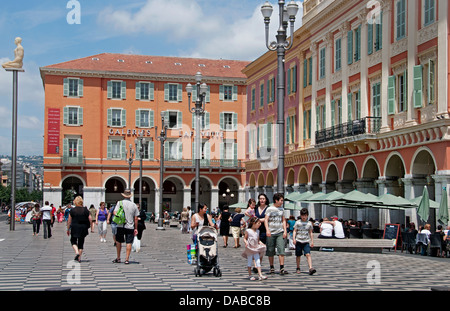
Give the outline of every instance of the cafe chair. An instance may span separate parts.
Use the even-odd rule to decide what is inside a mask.
[[[442,236],[439,232],[435,232],[430,235],[430,255],[434,257],[436,257],[434,255],[437,251],[438,257],[440,257],[442,253],[443,235]]]
[[[363,228],[362,231],[362,235],[363,239],[371,239],[375,238],[373,236],[373,229],[369,228]]]
[[[428,243],[428,239],[426,234],[422,233],[418,233],[416,239],[416,246],[419,246],[421,250],[421,254],[424,255],[428,254],[427,253]]]
[[[351,227],[350,230],[350,238],[355,238],[359,239],[363,238],[362,233],[360,228],[355,227]]]
[[[403,232],[401,233],[402,237],[402,248],[401,252],[404,252],[402,251],[407,250],[412,254],[415,247],[416,242],[416,238],[414,233],[412,232]]]

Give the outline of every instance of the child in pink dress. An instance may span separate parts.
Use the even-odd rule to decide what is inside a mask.
[[[248,262],[248,267],[249,279],[253,281],[258,280],[251,275],[252,271],[252,263],[254,259],[258,272],[259,280],[264,280],[268,278],[262,275],[261,268],[261,260],[266,250],[266,246],[259,240],[259,230],[258,230],[261,225],[260,219],[253,217],[249,219],[249,226],[245,233],[244,241],[245,245],[245,249],[242,255],[245,259],[246,257]]]

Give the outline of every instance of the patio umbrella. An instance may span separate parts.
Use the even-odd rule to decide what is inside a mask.
[[[443,225],[447,225],[449,220],[448,205],[447,198],[447,194],[446,187],[444,187],[442,193],[439,209],[438,216],[438,222],[442,224]]]
[[[313,195],[313,193],[312,191],[308,191],[303,193],[295,192],[290,194],[285,198],[290,201],[299,202],[306,198],[307,198]]]
[[[247,203],[243,203],[239,202],[237,203],[236,203],[232,205],[228,206],[231,208],[239,208],[237,207],[243,208],[247,208]]]
[[[379,206],[374,206],[384,209],[396,209],[413,208],[417,206],[417,205],[406,199],[402,197],[397,196],[390,194],[385,194],[378,197],[378,198],[381,202]]]
[[[337,200],[337,201],[341,201],[355,203],[365,204],[369,206],[371,206],[374,204],[381,203],[381,201],[375,196],[361,192],[357,190],[354,190],[348,193],[347,193]]]
[[[325,196],[326,194],[322,192],[318,192],[301,200],[302,202],[306,202],[310,203],[312,202],[316,203],[320,203],[320,198]]]
[[[415,205],[416,209],[418,207],[423,197],[424,196],[419,196],[409,201],[411,202]],[[438,209],[440,204],[438,202],[429,199],[429,205],[430,209]]]
[[[284,202],[284,209],[287,210],[295,210],[296,206],[296,204],[291,202]]]
[[[417,214],[424,222],[428,221],[429,215],[429,211],[430,207],[428,189],[427,191],[427,186],[425,186],[423,191],[423,195],[417,210]]]

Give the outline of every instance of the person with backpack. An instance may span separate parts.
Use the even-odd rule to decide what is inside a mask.
[[[134,238],[138,233],[138,223],[139,211],[135,203],[130,200],[132,196],[131,190],[127,189],[121,195],[125,198],[121,201],[117,202],[116,206],[113,212],[114,216],[113,220],[117,225],[116,242],[116,246],[117,256],[113,263],[121,263],[121,255],[122,243],[126,243],[126,257],[125,264],[129,264],[129,257],[132,249],[132,245]]]

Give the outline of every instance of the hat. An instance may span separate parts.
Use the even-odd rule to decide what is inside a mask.
[[[336,216],[332,216],[331,219],[334,220],[338,220],[338,217]]]
[[[126,198],[131,198],[132,196],[131,190],[127,189],[123,192],[125,193],[122,193],[122,196]]]

